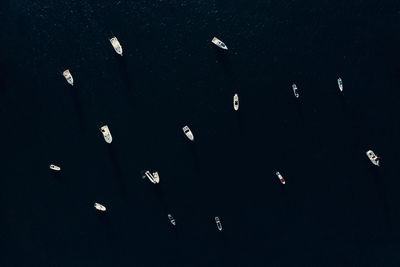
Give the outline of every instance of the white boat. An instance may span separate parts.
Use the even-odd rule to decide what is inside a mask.
[[[234,93],[233,102],[233,106],[235,111],[237,111],[239,108],[239,98],[237,92],[235,95]]]
[[[63,75],[69,84],[73,86],[74,81],[72,76],[69,70],[70,69],[68,69],[64,71],[63,74]]]
[[[112,136],[109,129],[107,125],[105,125],[100,128],[100,129],[106,142],[109,143],[113,142],[112,141]]]
[[[52,164],[48,167],[51,167],[49,168],[56,171],[60,171],[62,169],[60,167]]]
[[[109,40],[117,54],[121,55],[122,57],[123,53],[122,46],[120,44],[117,38],[115,36],[110,39]]]
[[[380,159],[372,150],[368,150],[366,153],[366,154],[370,160],[374,165],[379,166],[380,160],[378,159]]]
[[[220,220],[219,217],[215,217],[215,221],[218,229],[220,231],[222,231],[222,225]]]
[[[338,81],[338,84],[340,91],[343,91],[343,82],[341,78],[339,77],[337,81]]]
[[[296,98],[299,98],[299,91],[296,85],[297,84],[292,84],[292,86],[293,92]]]
[[[217,46],[221,48],[221,49],[228,50],[228,49],[224,42],[223,42],[217,38],[215,37],[213,37],[212,42],[213,43]]]
[[[106,211],[106,207],[98,203],[94,203],[94,207],[98,210],[102,211]]]
[[[277,175],[279,179],[282,184],[285,184],[285,180],[281,174],[277,171],[276,174]]]
[[[158,183],[159,183],[160,180],[158,172],[153,172],[152,174],[157,184]]]
[[[155,184],[159,183],[159,179],[158,174],[156,171],[154,174],[151,173],[149,172],[151,171],[147,171],[143,174],[145,174],[145,178],[146,177],[154,184]],[[155,173],[156,175],[156,177],[154,177],[154,175]]]
[[[168,218],[171,224],[175,226],[176,225],[176,221],[175,220],[171,214],[168,214]]]
[[[189,140],[194,141],[194,136],[192,132],[191,131],[188,126],[184,126],[182,129],[185,134],[189,139]]]

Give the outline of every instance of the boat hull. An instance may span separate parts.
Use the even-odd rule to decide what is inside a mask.
[[[233,106],[235,111],[238,111],[239,107],[239,99],[238,94],[235,94],[233,98]]]

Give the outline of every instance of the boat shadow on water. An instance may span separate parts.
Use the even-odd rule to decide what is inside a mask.
[[[187,142],[187,146],[189,151],[192,156],[194,167],[197,172],[200,172],[201,168],[200,160],[196,147],[196,141],[194,142],[190,142],[192,143]]]

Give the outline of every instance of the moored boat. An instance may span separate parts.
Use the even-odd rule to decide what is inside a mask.
[[[110,39],[109,40],[113,47],[116,53],[122,56],[123,54],[122,46],[120,44],[117,38],[115,36]]]
[[[366,154],[370,160],[374,165],[379,166],[380,162],[380,158],[371,150],[368,150],[366,153]]]
[[[176,221],[175,220],[171,214],[168,214],[168,218],[171,224],[175,226],[176,225]]]
[[[337,81],[338,81],[338,86],[341,92],[342,90],[343,92],[343,82],[341,78],[339,77]]]
[[[65,78],[70,85],[73,86],[74,80],[71,73],[70,72],[68,68],[67,70],[66,70],[62,73]]]
[[[109,129],[107,125],[105,125],[100,128],[100,129],[106,142],[109,143],[113,142],[112,141],[112,136]]]
[[[239,108],[239,98],[237,93],[235,93],[233,99],[233,106],[235,111],[237,111]]]
[[[222,231],[222,225],[220,220],[219,217],[215,217],[215,221],[218,229],[220,231]]]
[[[60,171],[62,169],[60,167],[52,164],[50,164],[49,168],[56,171]]]
[[[292,86],[293,92],[296,98],[299,98],[299,91],[296,84],[292,84]]]
[[[282,184],[285,184],[285,180],[281,174],[279,174],[281,173],[277,171],[276,174],[277,175],[279,179]]]
[[[192,132],[191,131],[188,126],[184,126],[182,129],[186,136],[187,136],[189,140],[194,141],[194,136]]]
[[[154,184],[160,183],[159,182],[159,180],[158,173],[156,172],[152,174],[150,171],[146,171],[144,174],[144,178],[146,178],[146,177]],[[156,177],[153,175],[156,174]]]
[[[212,42],[213,43],[217,46],[221,48],[221,49],[228,50],[228,49],[224,42],[223,42],[217,38],[215,37],[213,37]]]
[[[102,211],[106,211],[106,207],[98,203],[94,203],[94,207],[98,210]]]

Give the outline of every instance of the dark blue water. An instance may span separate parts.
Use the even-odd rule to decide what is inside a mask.
[[[71,1],[6,1],[0,9],[0,109],[2,130],[0,196],[2,209],[0,224],[0,266],[400,266],[400,222],[398,166],[400,98],[400,5],[398,1],[177,1]],[[157,186],[141,178],[140,172],[146,169],[159,171],[161,182]],[[117,56],[107,39],[117,35],[124,49],[124,57]],[[364,154],[371,148],[382,158],[382,167],[375,168]],[[108,123],[114,140],[111,146],[105,143],[98,127]],[[222,39],[230,49],[226,53],[209,42],[214,35]],[[69,86],[60,73],[69,67],[75,79],[74,87]],[[193,144],[183,135],[181,128],[188,123],[196,138]],[[240,111],[234,113],[231,98],[236,91],[240,97]],[[99,214],[93,207],[93,202],[100,202],[107,207],[107,214]],[[217,231],[213,216],[221,217],[224,231]],[[50,163],[60,165],[63,171],[56,174],[47,168]],[[291,87],[294,81],[300,90],[300,98],[295,100]],[[282,187],[274,172],[279,170],[288,182]],[[173,213],[178,226],[172,229],[166,214]],[[344,95],[339,93],[336,78],[343,77]]]

